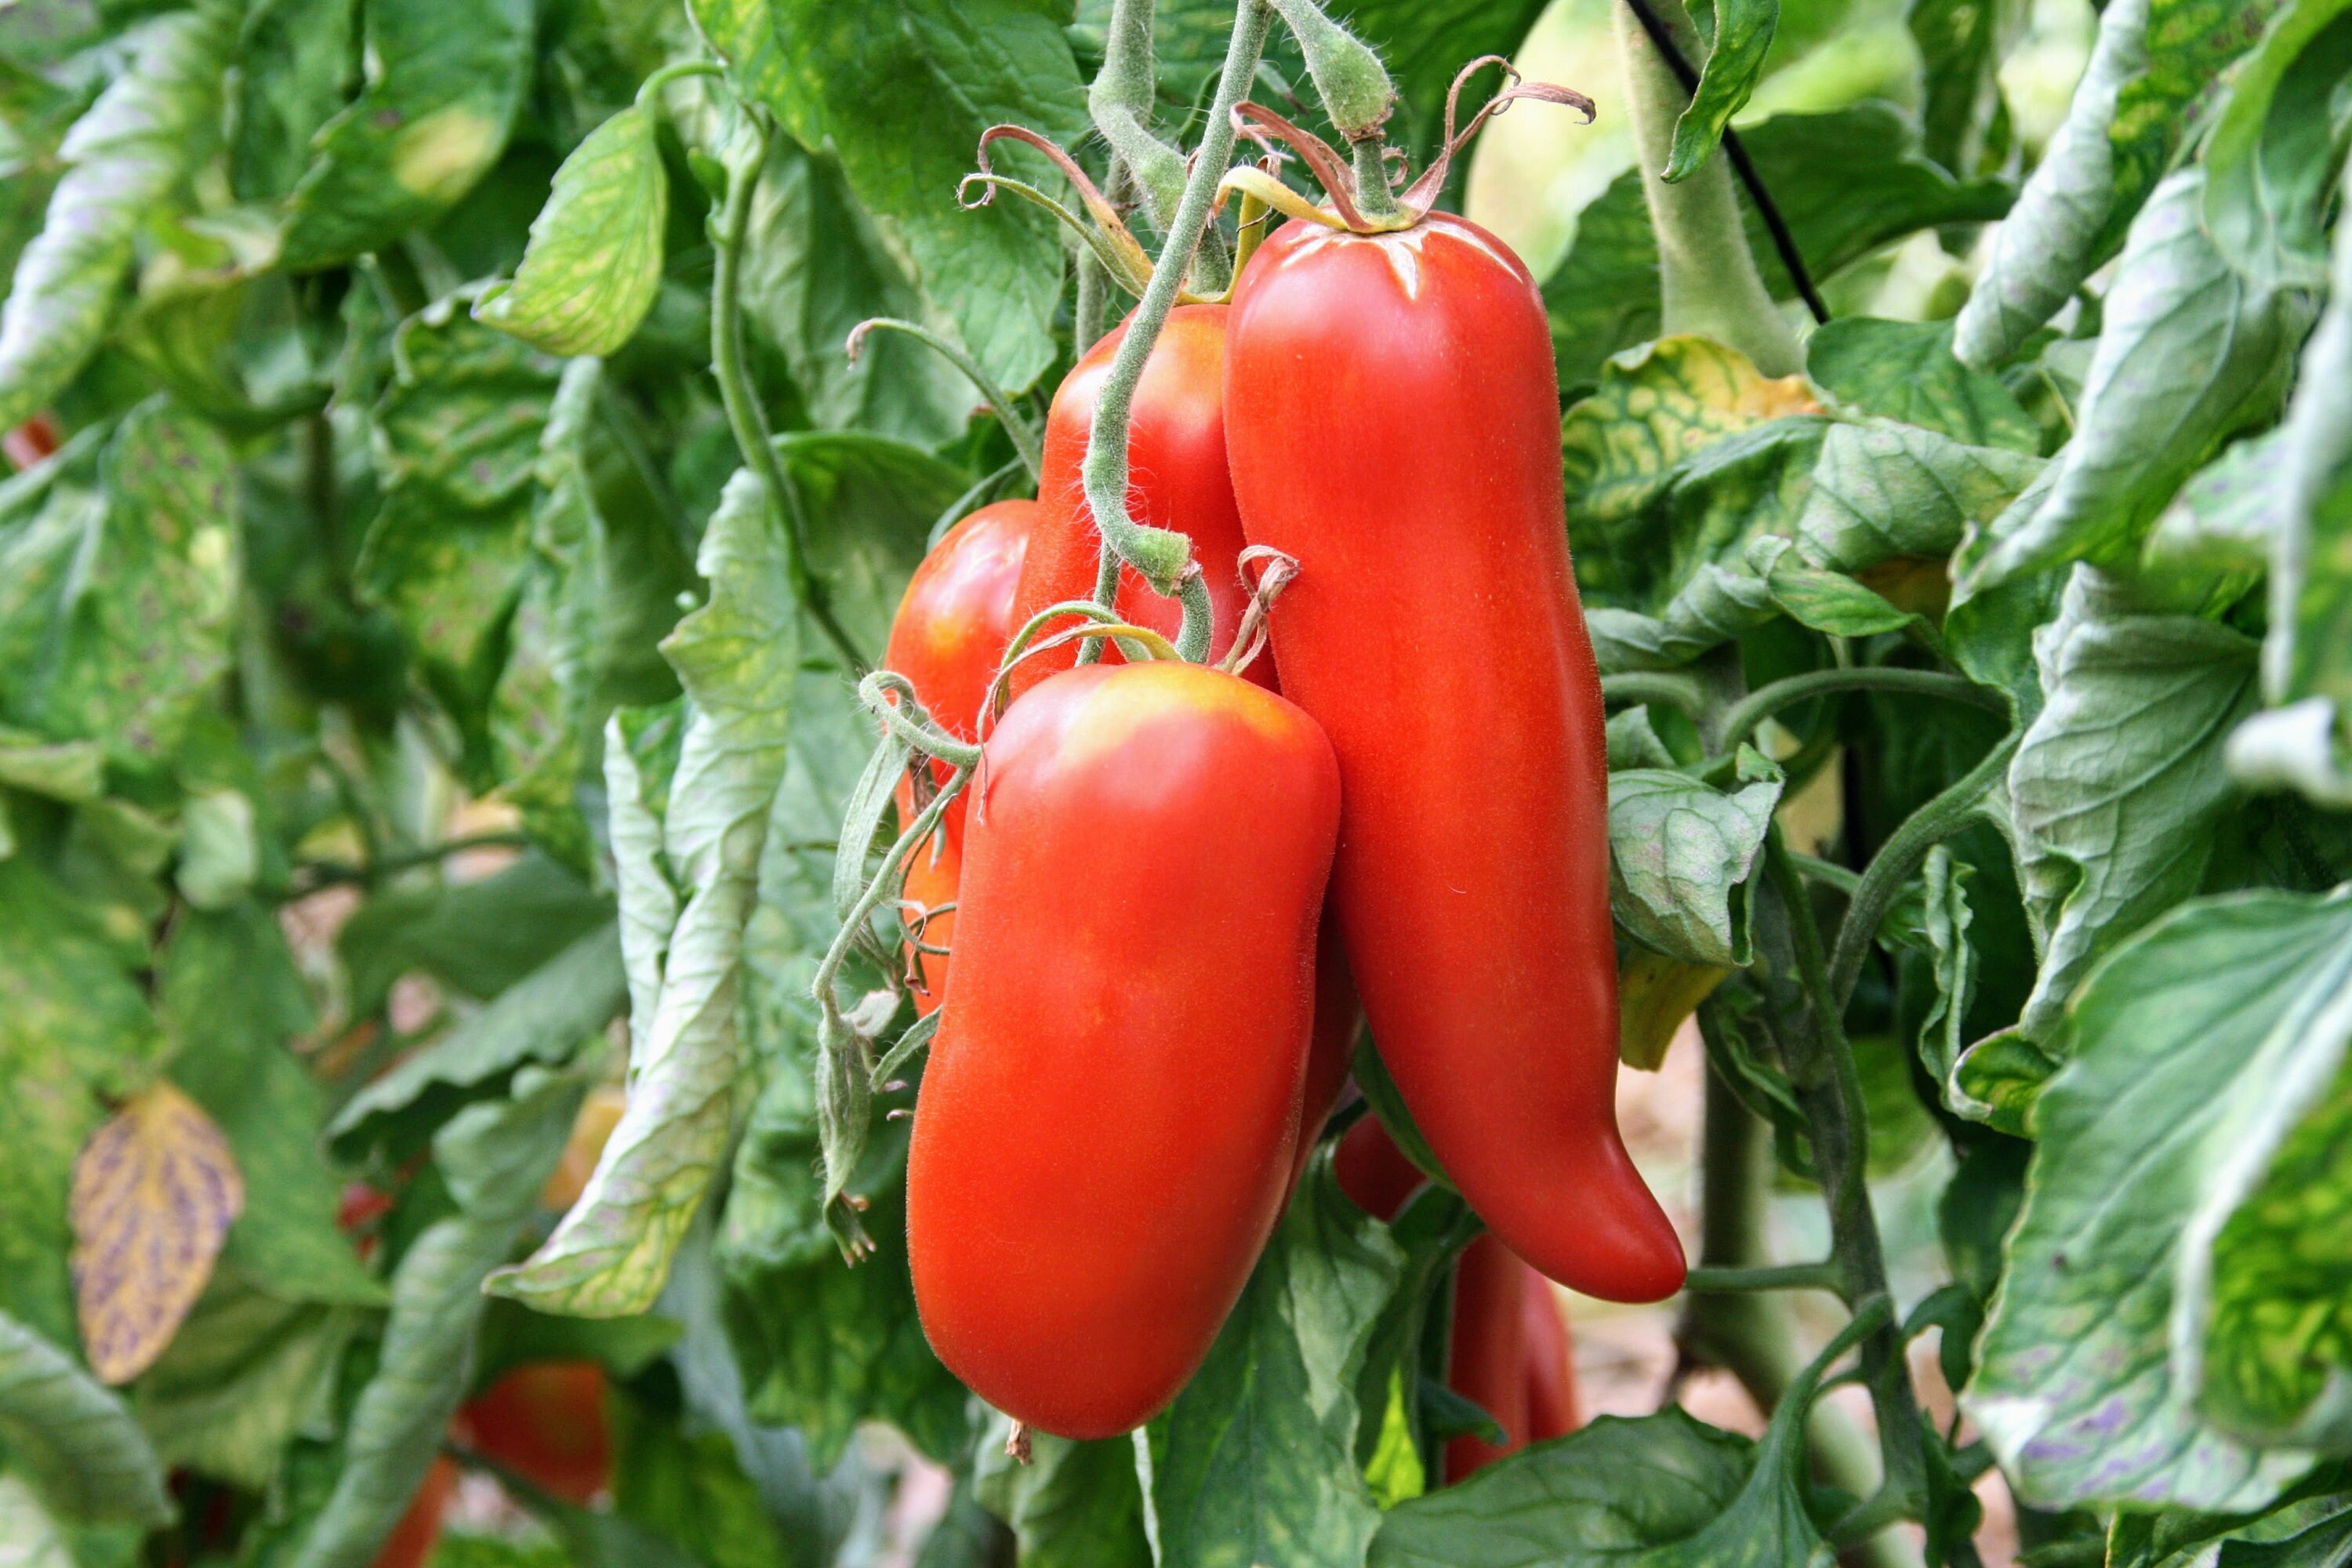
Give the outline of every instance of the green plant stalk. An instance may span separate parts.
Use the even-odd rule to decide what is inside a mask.
[[[1859,666],[1812,671],[1769,683],[1736,703],[1724,718],[1724,742],[1727,747],[1746,739],[1762,721],[1797,703],[1834,692],[1873,690],[1927,696],[1978,707],[2005,718],[2009,710],[2006,698],[1959,675],[1886,666]]]
[[[1803,353],[1794,332],[1764,287],[1746,239],[1727,159],[1710,158],[1686,179],[1669,184],[1664,178],[1676,123],[1688,96],[1625,5],[1612,5],[1644,193],[1658,243],[1663,335],[1697,332],[1740,352],[1766,376],[1790,375],[1802,368]],[[1653,6],[1687,58],[1698,58],[1704,51],[1683,0],[1653,0]]]
[[[1190,559],[1190,541],[1182,534],[1136,524],[1128,510],[1129,426],[1134,391],[1209,220],[1217,184],[1231,158],[1235,134],[1231,113],[1255,71],[1273,15],[1265,0],[1241,0],[1202,140],[1163,249],[1101,388],[1082,472],[1086,496],[1105,541],[1097,585],[1096,601],[1108,607],[1115,596],[1120,561],[1132,565],[1161,595],[1174,595]]]
[[[1935,847],[1967,827],[1983,809],[1987,794],[2004,777],[2021,737],[2014,732],[1958,781],[1909,816],[1877,850],[1853,892],[1825,973],[1826,994],[1840,1015],[1851,998],[1867,954],[1885,915]]]
[[[1395,218],[1402,210],[1388,185],[1385,161],[1385,142],[1378,132],[1350,144],[1357,188],[1353,195],[1359,211],[1367,218],[1376,221]]]
[[[1807,1121],[1829,1214],[1832,1258],[1843,1274],[1845,1299],[1858,1303],[1888,1294],[1884,1255],[1867,1186],[1868,1129],[1858,1072],[1830,986],[1822,942],[1799,869],[1776,824],[1768,833],[1765,847],[1766,883],[1756,907],[1759,966],[1787,1071]],[[1911,1388],[1900,1333],[1890,1325],[1871,1332],[1861,1343],[1862,1379],[1870,1395],[1879,1428],[1882,1487],[1903,1518],[1922,1518],[1927,1496],[1926,1430]]]
[[[1150,133],[1157,79],[1153,47],[1154,0],[1114,0],[1107,32],[1104,59],[1087,95],[1090,116],[1110,149],[1114,182],[1123,171],[1130,179],[1132,192],[1140,194],[1152,226],[1167,233],[1181,205],[1188,176],[1182,153]],[[1121,193],[1108,192],[1116,204]]]
[[[796,602],[835,648],[854,676],[861,678],[871,666],[832,613],[828,596],[807,563],[804,509],[799,492],[779,458],[745,363],[740,316],[740,270],[754,194],[769,145],[767,131],[755,115],[746,115],[752,131],[750,151],[730,165],[726,197],[713,226],[714,268],[711,318],[712,362],[724,409],[742,459],[761,482],[784,545],[786,575]]]
[[[1803,1366],[1798,1326],[1788,1302],[1774,1294],[1743,1289],[1736,1293],[1707,1290],[1708,1275],[1799,1274],[1769,1289],[1843,1287],[1822,1277],[1822,1265],[1801,1265],[1785,1271],[1765,1265],[1767,1207],[1774,1176],[1770,1142],[1760,1121],[1711,1069],[1706,1075],[1702,1137],[1702,1230],[1699,1268],[1694,1269],[1678,1338],[1691,1354],[1730,1372],[1768,1415],[1786,1395]],[[1870,1439],[1846,1411],[1834,1405],[1820,1404],[1811,1413],[1807,1426],[1809,1455],[1817,1479],[1858,1497],[1869,1494],[1877,1485],[1880,1467]],[[1900,1538],[1884,1534],[1855,1549],[1855,1560],[1874,1568],[1916,1568]]]

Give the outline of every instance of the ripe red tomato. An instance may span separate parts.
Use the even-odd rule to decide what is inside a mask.
[[[610,1479],[612,1444],[604,1407],[605,1377],[602,1366],[590,1361],[531,1363],[507,1373],[458,1411],[452,1426],[461,1442],[558,1498],[583,1507],[606,1489]]]
[[[1575,1382],[1572,1345],[1562,1310],[1549,1282],[1523,1264],[1527,1278],[1524,1293],[1528,1376],[1528,1443],[1538,1443],[1572,1432],[1583,1423]]]
[[[992,1405],[1044,1431],[1083,1439],[1128,1432],[1169,1403],[1205,1355],[1276,1221],[1292,1167],[1313,1018],[1317,930],[1339,807],[1337,766],[1315,723],[1284,699],[1203,666],[1156,662],[1093,666],[1053,677],[1013,703],[988,742],[967,830],[956,973],[917,1100],[908,1175],[908,1228],[915,1295],[930,1343],[945,1363]]]
[[[1356,1035],[1361,1023],[1361,1010],[1348,967],[1336,918],[1327,900],[1318,923],[1315,1014],[1291,1182],[1293,1187],[1305,1170],[1326,1121],[1337,1105],[1348,1080]]]
[[[1501,243],[1466,221],[1439,213],[1407,231],[1362,237],[1293,221],[1258,250],[1241,277],[1229,322],[1225,405],[1232,475],[1248,541],[1286,551],[1302,564],[1271,624],[1284,692],[1323,723],[1341,763],[1346,805],[1332,886],[1352,971],[1383,1059],[1450,1177],[1505,1243],[1554,1279],[1606,1300],[1657,1300],[1680,1288],[1685,1266],[1677,1237],[1625,1153],[1612,1114],[1617,1036],[1601,691],[1566,548],[1553,352],[1540,300],[1529,274]]]
[[[1223,409],[1226,306],[1202,303],[1172,310],[1148,358],[1131,403],[1129,509],[1136,521],[1188,534],[1213,607],[1211,658],[1225,654],[1249,599],[1237,575],[1236,559],[1244,543],[1228,471]],[[1082,468],[1099,392],[1128,327],[1123,322],[1080,359],[1055,395],[1046,426],[1038,521],[1021,577],[1014,626],[1053,604],[1094,595],[1101,537],[1083,491]],[[1132,569],[1124,566],[1114,608],[1128,620],[1174,639],[1181,626],[1181,605],[1154,593]],[[1075,646],[1049,651],[1024,663],[1012,684],[1016,694],[1076,662]],[[1246,672],[1262,685],[1274,687],[1272,658],[1263,652]]]
[[[441,1532],[444,1512],[457,1479],[457,1467],[446,1455],[436,1456],[421,1485],[372,1564],[372,1568],[422,1568],[431,1556]]]
[[[1013,618],[1014,597],[1039,515],[1036,502],[1016,500],[995,502],[960,521],[926,556],[912,576],[895,616],[883,664],[908,679],[927,710],[960,739],[972,739],[1003,653],[1019,622]],[[922,912],[956,901],[966,805],[961,798],[949,805],[931,844],[915,851],[907,868],[903,896],[909,921],[920,921],[923,945],[946,948],[953,936],[955,910],[925,920]],[[945,994],[949,959],[942,953],[926,953],[908,965],[918,1015],[932,1013]],[[917,811],[910,784],[901,782],[897,797],[900,822],[911,821]],[[934,764],[934,774],[944,783],[948,771]]]

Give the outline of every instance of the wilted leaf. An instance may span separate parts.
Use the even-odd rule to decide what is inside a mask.
[[[2256,38],[2277,0],[2119,0],[2101,12],[2098,40],[2062,123],[2006,222],[1996,231],[1987,263],[1957,321],[1956,352],[1964,363],[1989,371],[2012,356],[2029,334],[2050,320],[2098,266],[2109,258],[2166,168],[2197,97]]]
[[[1964,885],[1973,869],[1954,858],[1948,846],[1939,845],[1930,851],[1921,869],[1919,901],[1916,906],[1898,905],[1881,927],[1881,940],[1913,946],[1929,958],[1936,997],[1920,1021],[1917,1042],[1918,1058],[1939,1088],[1948,1085],[1967,1044],[1965,1022],[1975,983],[1976,953],[1967,936],[1973,919]]]
[[[159,17],[146,25],[131,63],[68,133],[58,153],[68,168],[52,194],[41,232],[19,257],[5,310],[0,312],[0,429],[10,429],[48,405],[99,346],[125,283],[140,227],[171,205],[184,178],[216,142],[222,76],[236,37],[232,7],[206,5]]]
[[[694,17],[747,96],[773,111],[803,147],[833,146],[858,199],[911,260],[919,288],[950,321],[977,358],[1010,392],[1024,389],[1053,359],[1052,324],[1062,289],[1062,255],[1049,218],[1007,198],[977,214],[959,211],[951,198],[983,128],[996,122],[1020,122],[1066,146],[1087,134],[1082,89],[1062,26],[1068,16],[1041,0],[694,0]]]
[[[2336,159],[2331,127],[2330,98],[2352,64],[2352,26],[2344,0],[2293,0],[2260,9],[2276,14],[2269,32],[2238,69],[2204,153],[2206,225],[2221,251],[2241,272],[2266,285],[2320,286],[2326,280],[2326,200]]]
[[[229,1228],[245,1204],[244,1182],[225,1137],[202,1110],[169,1082],[158,1082],[134,1097],[92,1134],[77,1159],[68,1213],[77,1238],[71,1262],[84,1344],[93,1370],[102,1382],[120,1384],[141,1373],[163,1352],[206,1284]]]
[[[664,646],[688,692],[688,718],[663,823],[666,863],[688,890],[669,939],[652,1026],[633,1042],[629,1104],[581,1199],[529,1262],[498,1279],[496,1289],[542,1310],[606,1317],[646,1310],[658,1295],[669,1259],[728,1146],[741,1057],[736,1021],[743,928],[750,916],[770,804],[782,773],[792,690],[798,670],[798,623],[778,537],[759,479],[746,469],[736,476],[703,538],[699,566],[711,585],[708,602],[682,621]]]
[[[365,8],[366,86],[361,96],[320,129],[307,169],[288,203],[282,264],[297,272],[325,268],[377,249],[457,203],[498,160],[530,81],[534,10],[529,0],[489,0],[459,10],[432,0],[378,0]]]
[[[575,148],[558,171],[547,204],[534,221],[523,260],[511,283],[493,286],[476,300],[473,316],[553,354],[610,355],[628,341],[652,304],[661,279],[667,188],[650,108],[635,104],[606,120]]]
[[[1341,1194],[1326,1153],[1313,1162],[1207,1358],[1174,1404],[1149,1425],[1151,1501],[1162,1568],[1198,1568],[1224,1563],[1285,1563],[1309,1568],[1359,1564],[1381,1517],[1357,1462],[1355,1447],[1360,1414],[1355,1384],[1378,1316],[1400,1282],[1403,1259],[1381,1226]]]
[[[1744,967],[1750,960],[1749,906],[1744,892],[1781,791],[1778,772],[1749,752],[1763,773],[1727,795],[1686,773],[1648,769],[1619,771],[1609,775],[1612,911],[1619,925],[1643,945],[1686,963],[1726,968]]]
[[[2037,1142],[2023,1210],[2007,1243],[2008,1268],[1979,1345],[1979,1368],[1965,1400],[2022,1499],[2038,1507],[2158,1505],[2234,1512],[2263,1507],[2313,1463],[2308,1451],[2251,1448],[2197,1413],[2196,1336],[2206,1328],[2206,1247],[2294,1124],[2326,1094],[2347,1045],[2341,997],[2352,971],[2352,904],[2260,892],[2193,903],[2151,927],[2097,967],[2072,1009],[2073,1058],[2042,1089],[2032,1114]]]
[[[2025,732],[2008,776],[2021,890],[2047,949],[2021,1023],[2027,1037],[2047,1046],[2068,997],[2095,959],[2198,888],[2219,822],[2232,795],[2223,752],[2231,729],[2253,703],[2255,647],[2241,632],[2198,617],[2135,613],[2128,592],[2086,567],[2078,567],[2056,621],[2034,637],[2046,705]]]
[[[2022,572],[2079,558],[2113,565],[2132,560],[2147,529],[2184,480],[2232,435],[2275,414],[2285,395],[2295,350],[2310,320],[2308,299],[2296,292],[2259,289],[2231,268],[2200,226],[2203,174],[2193,168],[2167,179],[2135,222],[2104,307],[2105,325],[2075,416],[2076,435],[2058,460],[2059,475],[2039,507],[2027,515],[2011,514],[1969,542],[1955,563],[1955,578],[1965,596]]]
[[[120,1521],[152,1527],[168,1522],[173,1514],[161,1468],[146,1439],[118,1396],[83,1373],[66,1352],[5,1312],[0,1312],[0,1433],[7,1441],[12,1458],[30,1469],[47,1502],[56,1510],[75,1519]]]

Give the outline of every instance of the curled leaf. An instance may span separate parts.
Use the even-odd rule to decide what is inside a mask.
[[[169,1082],[159,1082],[136,1096],[89,1137],[76,1162],[68,1211],[75,1237],[71,1266],[83,1338],[92,1369],[104,1383],[119,1384],[137,1376],[161,1355],[202,1292],[245,1197],[243,1181],[227,1142],[204,1110]]]

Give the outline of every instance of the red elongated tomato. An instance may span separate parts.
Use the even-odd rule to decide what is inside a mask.
[[[972,740],[1001,658],[1015,628],[1013,605],[1039,512],[1035,502],[1017,499],[984,506],[958,522],[926,556],[911,577],[893,623],[883,665],[909,679],[923,705],[941,725],[961,739]],[[955,912],[951,908],[933,917],[928,912],[957,900],[966,802],[961,797],[950,804],[931,843],[915,850],[907,869],[903,896],[910,929],[919,928],[924,947],[947,948],[952,940]],[[944,952],[924,952],[908,966],[919,1016],[935,1011],[945,992],[949,958]],[[911,821],[917,810],[910,784],[901,781],[897,798],[900,823]],[[944,782],[949,773],[935,763],[934,775]]]
[[[1402,232],[1360,237],[1295,220],[1258,250],[1240,279],[1228,326],[1226,416],[1232,474],[1248,541],[1285,550],[1302,563],[1271,627],[1284,692],[1323,723],[1340,762],[1346,801],[1333,888],[1353,973],[1383,1059],[1445,1170],[1497,1236],[1544,1273],[1592,1296],[1639,1302],[1672,1295],[1685,1271],[1676,1235],[1633,1166],[1615,1125],[1616,997],[1610,910],[1601,700],[1566,547],[1553,352],[1539,297],[1527,270],[1499,241],[1466,221],[1442,213]]]
[[[908,1226],[915,1295],[929,1341],[947,1366],[996,1408],[1050,1433],[1087,1439],[1127,1432],[1166,1406],[1204,1357],[1276,1219],[1292,1166],[1312,1024],[1318,921],[1339,814],[1338,767],[1314,721],[1285,700],[1206,667],[1157,662],[1091,666],[1053,677],[1013,703],[987,742],[967,833],[954,980],[919,1089],[908,1162]]]
[[[1136,521],[1188,534],[1213,605],[1212,659],[1226,653],[1248,601],[1235,565],[1244,542],[1228,470],[1223,407],[1227,306],[1203,303],[1173,309],[1153,345],[1131,402],[1129,511]],[[1123,322],[1080,359],[1056,392],[1048,416],[1038,504],[1040,512],[1022,573],[1014,627],[1053,604],[1093,595],[1102,538],[1083,491],[1082,469],[1097,402],[1128,325]],[[1129,621],[1176,639],[1182,620],[1180,603],[1155,594],[1132,568],[1124,567],[1113,606]],[[1013,680],[1015,694],[1076,662],[1076,647],[1066,646],[1025,661]],[[1260,684],[1273,687],[1272,659],[1262,653],[1247,672]]]
[[[424,1568],[441,1535],[444,1513],[458,1478],[457,1466],[446,1455],[436,1456],[423,1481],[375,1557],[370,1568]]]
[[[1568,1434],[1582,1424],[1575,1378],[1572,1344],[1565,1318],[1549,1283],[1528,1268],[1524,1297],[1527,1315],[1528,1443],[1538,1443]]]

